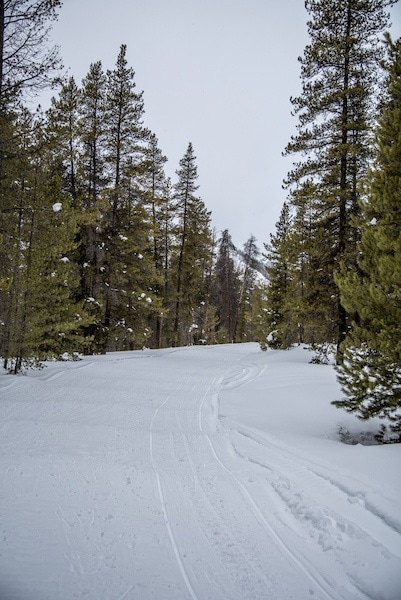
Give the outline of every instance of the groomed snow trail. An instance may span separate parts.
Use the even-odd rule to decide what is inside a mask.
[[[401,564],[400,530],[391,506],[371,501],[369,488],[347,481],[345,472],[333,473],[331,465],[284,441],[218,412],[223,397],[225,410],[230,398],[244,403],[274,376],[274,354],[261,353],[254,344],[202,347],[111,354],[104,357],[91,357],[77,363],[50,364],[45,370],[17,378],[0,376],[1,444],[0,471],[3,482],[0,503],[2,546],[0,561],[0,600],[69,600],[77,597],[95,600],[333,600],[399,600],[397,572]],[[364,576],[362,561],[368,564],[372,554],[359,553],[366,544],[374,549],[381,572],[372,582]]]

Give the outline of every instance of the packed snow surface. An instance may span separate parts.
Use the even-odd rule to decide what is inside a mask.
[[[347,445],[340,441],[338,431],[341,426],[356,435],[367,426],[329,404],[341,396],[333,367],[309,364],[311,353],[300,347],[287,352],[260,351],[256,343],[118,353],[86,358],[78,362],[48,363],[45,369],[16,377],[2,373],[0,377],[1,448],[0,463],[0,600],[151,600],[401,600],[401,445],[381,446]]]

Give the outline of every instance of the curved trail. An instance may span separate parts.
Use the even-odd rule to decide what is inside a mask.
[[[214,597],[216,587],[220,587],[225,598],[282,598],[285,569],[281,574],[283,559],[293,579],[298,577],[298,598],[309,598],[311,594],[323,600],[342,600],[352,596],[339,594],[330,587],[311,565],[305,564],[290,548],[268,522],[249,492],[232,470],[219,455],[212,440],[216,432],[218,395],[224,381],[229,380],[231,386],[241,387],[260,376],[266,367],[260,369],[254,365],[247,365],[230,379],[233,367],[226,369],[226,377],[219,372],[212,383],[208,383],[206,391],[202,380],[188,393],[188,387],[183,385],[174,395],[166,398],[154,412],[150,426],[150,453],[157,480],[160,501],[173,552],[191,599]],[[181,537],[180,526],[172,517],[180,513],[185,515],[185,526],[192,534],[192,554],[191,563],[186,565],[189,552],[187,540]],[[158,447],[154,440],[153,427],[162,412],[166,436],[161,436],[163,442],[167,436],[170,444]],[[175,489],[175,496],[168,496],[167,483],[163,486],[161,482],[162,475],[167,482],[172,473],[175,482],[179,481],[183,487],[183,492],[180,496]],[[208,591],[202,572],[208,573],[214,580]],[[214,566],[206,558],[212,551],[214,558]],[[278,552],[281,560],[268,564]],[[253,548],[256,541],[261,545],[256,555]],[[227,576],[234,580],[234,586],[227,586]],[[247,536],[247,530],[253,531],[253,539]],[[177,469],[177,459],[179,464],[188,467]],[[185,411],[183,396],[186,392]],[[193,569],[198,562],[199,569]],[[217,538],[224,543],[216,543]]]
[[[243,407],[245,416],[252,399],[267,389],[267,403],[289,376],[283,367],[283,382],[271,358],[277,355],[259,352],[256,345],[245,345],[202,347],[111,354],[74,364],[50,364],[48,368],[23,378],[1,381],[2,453],[0,463],[4,494],[0,498],[0,514],[7,516],[0,524],[4,547],[0,559],[0,598],[10,600],[68,600],[75,597],[95,600],[263,600],[398,600],[397,591],[378,592],[368,571],[372,562],[365,550],[374,548],[379,576],[388,579],[401,563],[401,524],[389,500],[365,483],[362,476],[351,479],[345,467],[337,470],[321,456],[310,455],[291,438],[277,436],[233,418],[220,405]],[[308,382],[302,366],[295,387]],[[270,403],[264,412],[270,420]]]
[[[341,597],[327,589],[327,584],[316,574],[312,574],[313,569],[312,565],[309,564],[307,569],[305,566],[296,555],[284,541],[268,522],[260,510],[249,492],[230,469],[224,464],[218,456],[209,435],[205,434],[213,454],[216,460],[220,465],[222,469],[228,473],[235,481],[243,493],[246,500],[252,508],[255,514],[265,528],[267,533],[268,533],[279,547],[285,551],[294,563],[306,576],[311,582],[315,586],[319,589],[322,594],[322,597],[333,600]]]

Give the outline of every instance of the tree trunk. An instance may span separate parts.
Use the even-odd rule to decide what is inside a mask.
[[[2,95],[3,91],[3,74],[4,52],[4,37],[5,19],[5,15],[4,0],[0,0],[0,113],[2,112],[3,104],[3,99]]]
[[[347,210],[347,199],[348,187],[347,183],[348,167],[348,140],[349,108],[348,104],[349,90],[350,48],[351,16],[351,0],[347,0],[347,20],[344,57],[343,91],[342,112],[342,129],[341,133],[342,143],[342,149],[340,161],[340,187],[339,210],[339,227],[338,250],[340,258],[344,256],[346,245],[346,233],[348,225]],[[345,339],[347,324],[347,314],[339,299],[338,306],[338,313],[337,318],[338,326],[337,349],[339,349],[341,342]]]

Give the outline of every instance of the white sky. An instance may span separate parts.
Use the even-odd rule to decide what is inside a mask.
[[[307,14],[302,0],[167,0],[65,0],[58,21],[53,28],[52,39],[58,45],[65,65],[80,85],[92,62],[101,60],[105,70],[114,67],[121,43],[127,44],[128,63],[135,70],[137,90],[144,91],[145,123],[158,137],[160,148],[168,159],[166,170],[174,183],[176,169],[190,141],[197,155],[199,194],[212,214],[212,223],[218,234],[225,228],[229,229],[235,244],[241,247],[252,233],[256,236],[260,250],[274,230],[286,193],[282,188],[282,182],[291,166],[291,159],[284,159],[281,154],[295,129],[297,119],[291,116],[290,96],[300,93],[298,56],[302,54],[308,40],[306,28]],[[401,12],[397,6],[393,11],[394,37],[401,32]]]

